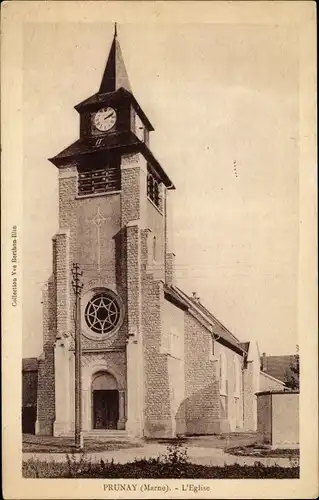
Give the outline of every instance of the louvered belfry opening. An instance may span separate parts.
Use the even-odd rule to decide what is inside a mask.
[[[147,182],[147,195],[150,200],[159,208],[160,208],[160,182],[158,178],[148,169]]]
[[[86,161],[78,166],[78,195],[83,196],[106,193],[121,190],[120,163],[120,157],[110,156],[108,158],[104,157],[96,157],[92,160]]]

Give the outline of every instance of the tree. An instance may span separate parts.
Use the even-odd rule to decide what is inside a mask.
[[[297,354],[295,355],[293,360],[287,372],[285,384],[286,384],[286,386],[293,390],[299,390],[299,378],[300,374],[299,357],[299,347],[297,344]]]

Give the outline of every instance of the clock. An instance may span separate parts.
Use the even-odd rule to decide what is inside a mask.
[[[115,125],[116,121],[116,112],[113,108],[109,107],[108,107],[100,109],[94,116],[93,122],[96,128],[100,131],[105,132],[109,130]]]

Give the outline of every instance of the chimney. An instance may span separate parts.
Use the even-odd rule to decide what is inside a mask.
[[[266,371],[267,367],[267,362],[266,353],[264,352],[262,353],[261,362],[261,371]]]

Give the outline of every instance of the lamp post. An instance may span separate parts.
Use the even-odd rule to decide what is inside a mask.
[[[81,346],[81,292],[84,285],[79,281],[83,274],[80,270],[78,263],[74,263],[72,267],[72,274],[73,278],[72,285],[75,295],[75,448],[79,450],[83,449],[82,417],[82,388],[81,359],[82,355]]]

